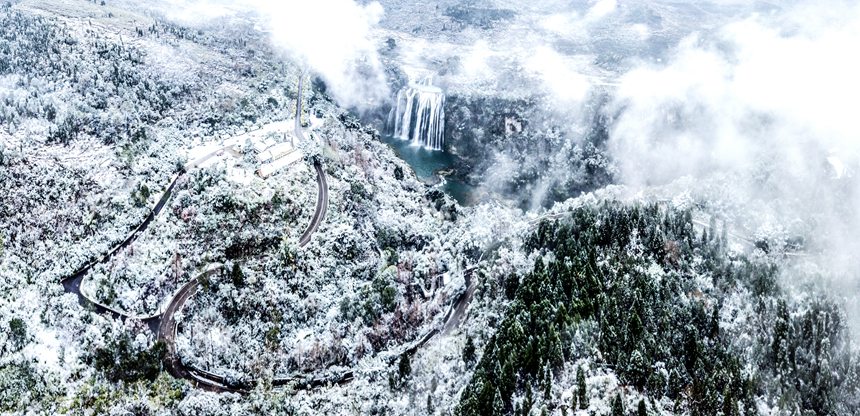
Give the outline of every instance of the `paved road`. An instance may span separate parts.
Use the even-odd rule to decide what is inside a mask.
[[[177,182],[187,171],[195,168],[218,153],[232,146],[224,146],[190,163],[176,175],[145,219],[123,240],[102,256],[86,264],[72,274],[60,279],[66,292],[77,294],[80,304],[90,306],[98,313],[106,314],[116,319],[134,318],[144,320],[157,335],[159,340],[165,343],[167,352],[164,362],[165,369],[174,377],[187,379],[200,388],[214,391],[247,392],[247,387],[207,371],[184,365],[176,353],[175,338],[177,327],[175,316],[189,298],[195,294],[201,281],[220,271],[220,267],[213,267],[181,287],[161,314],[149,317],[134,316],[126,312],[112,308],[86,296],[80,289],[81,285],[89,271],[96,265],[107,261],[134,241],[140,233],[146,230],[151,223],[162,211],[170,197]],[[319,161],[313,163],[317,174],[318,196],[314,214],[309,225],[300,238],[299,243],[302,247],[309,243],[314,232],[318,229],[326,214],[328,203],[328,188],[325,173]],[[347,376],[314,377],[298,376],[273,380],[277,384],[285,384],[299,382],[310,387],[351,379],[351,374]],[[297,136],[301,139],[305,139],[301,124],[303,75],[299,83],[295,128]]]
[[[299,240],[299,245],[302,247],[309,243],[312,235],[318,228],[325,216],[328,205],[328,187],[325,173],[319,161],[315,161],[314,165],[317,175],[318,195],[316,209],[309,225]],[[299,78],[296,106],[295,122],[294,131],[297,138],[301,141],[307,140],[302,127],[301,123],[303,100],[303,87],[305,74],[303,71]]]
[[[175,315],[197,291],[201,283],[222,270],[221,265],[215,265],[181,287],[175,294],[161,315],[148,319],[148,324],[166,346],[166,355],[163,362],[165,370],[174,377],[189,380],[198,388],[218,392],[248,393],[256,381],[236,381],[183,363],[176,350],[175,339],[178,328]],[[80,293],[80,284],[87,273],[98,263],[104,262],[135,240],[138,234],[146,229],[156,216],[162,211],[178,180],[186,173],[184,169],[173,180],[147,217],[128,237],[102,257],[89,263],[62,281],[67,291],[78,294],[81,303],[90,303],[100,313],[105,313],[120,319],[131,317],[124,312],[112,309]],[[467,289],[452,304],[441,327],[432,329],[393,357],[413,354],[439,333],[446,334],[458,325],[474,293],[475,284],[470,278],[473,267],[466,270]],[[334,384],[350,383],[354,376],[352,369],[320,375],[308,374],[296,374],[272,379],[273,386],[293,385],[297,388],[313,388]],[[299,239],[300,248],[307,245],[325,217],[328,204],[328,187],[325,173],[320,162],[315,160],[314,167],[317,174],[318,195],[315,211],[307,228]],[[300,77],[296,111],[295,134],[301,140],[306,140],[301,124],[303,82],[304,74]],[[193,169],[225,148],[217,150],[187,165],[186,169]]]
[[[177,174],[142,223],[132,230],[126,238],[115,246],[101,257],[86,264],[71,275],[60,279],[66,292],[76,294],[80,304],[92,307],[99,313],[108,314],[115,318],[123,319],[130,318],[137,318],[147,321],[157,319],[157,315],[148,317],[134,316],[126,312],[113,308],[87,296],[79,290],[86,276],[92,268],[98,264],[106,262],[121,250],[129,246],[138,236],[142,231],[146,230],[155,217],[160,214],[172,194],[174,188],[179,179],[185,174],[184,170]]]
[[[405,347],[402,352],[394,356],[390,360],[391,362],[405,355],[412,356],[422,347],[439,334],[447,335],[461,323],[467,308],[471,302],[476,288],[476,279],[472,279],[472,274],[477,268],[477,266],[471,266],[463,271],[466,285],[466,289],[453,301],[448,310],[441,326],[428,331],[410,346]]]
[[[165,368],[173,377],[189,379],[199,387],[214,391],[245,393],[254,385],[255,381],[234,381],[227,378],[183,363],[176,352],[175,338],[178,327],[174,317],[175,313],[181,310],[187,300],[195,294],[201,280],[220,270],[220,267],[208,271],[184,285],[169,303],[162,317],[158,333],[158,339],[166,344],[167,352],[164,362]],[[328,188],[325,173],[320,162],[315,160],[314,165],[317,175],[318,194],[315,211],[308,226],[299,239],[299,246],[303,247],[307,245],[323,220],[327,211],[328,203]],[[331,383],[341,383],[352,379],[352,372],[346,374],[337,374],[321,377],[298,375],[273,379],[273,385],[279,386],[293,383],[310,388]],[[304,72],[299,80],[296,111],[295,133],[299,140],[306,140],[301,124],[303,85]]]
[[[159,339],[167,344],[167,357],[164,362],[167,369],[174,377],[189,379],[199,387],[215,391],[246,393],[257,383],[254,379],[241,382],[230,381],[224,377],[183,363],[176,353],[175,340],[177,325],[173,316],[196,291],[199,279],[194,279],[183,287],[170,303],[165,313],[159,333]],[[471,274],[475,267],[465,270],[467,289],[452,303],[441,327],[431,329],[416,341],[392,357],[392,361],[404,355],[411,355],[440,333],[447,334],[459,324],[473,296],[476,286]],[[351,382],[355,377],[352,369],[320,375],[298,373],[282,377],[277,377],[272,380],[273,387],[292,385],[298,388],[310,389],[333,384],[342,384]],[[324,218],[328,204],[328,190],[325,173],[320,163],[316,162],[314,166],[317,173],[318,195],[316,209],[309,225],[298,241],[301,248],[306,246]],[[296,110],[295,134],[301,140],[306,140],[301,124],[303,82],[304,74],[300,76]]]
[[[461,323],[465,314],[467,308],[474,296],[477,279],[472,279],[472,272],[476,269],[474,268],[467,269],[464,276],[466,281],[466,289],[457,299],[452,305],[448,318],[443,326],[442,331],[443,335],[447,335]]]
[[[195,294],[201,281],[208,278],[213,274],[221,271],[221,267],[213,267],[181,287],[165,310],[161,320],[159,329],[157,333],[158,339],[166,345],[166,355],[163,362],[165,370],[174,377],[188,379],[199,388],[220,392],[233,391],[230,387],[218,382],[200,376],[183,365],[176,352],[175,339],[177,328],[177,324],[175,320],[175,314],[189,298]]]
[[[187,300],[195,294],[202,280],[222,269],[219,267],[209,270],[187,283],[180,289],[169,303],[162,316],[158,332],[158,339],[166,344],[167,350],[164,362],[165,368],[173,377],[186,379],[194,383],[197,387],[218,392],[226,392],[247,393],[254,383],[253,381],[243,383],[230,380],[222,376],[191,366],[185,365],[177,354],[175,344],[175,338],[178,327],[175,317],[176,312],[180,311]],[[325,175],[320,163],[316,163],[315,168],[317,172],[318,194],[316,209],[309,225],[299,241],[300,247],[304,247],[308,243],[324,218],[327,210],[328,200],[328,190]],[[341,383],[352,378],[352,372],[347,374],[322,377],[299,375],[273,379],[273,386],[280,386],[294,383],[298,385],[311,388],[332,383]]]
[[[312,236],[316,231],[326,215],[328,203],[328,188],[325,173],[320,162],[315,162],[314,167],[317,173],[318,194],[315,212],[307,228],[299,239],[299,245],[302,247],[309,243]]]

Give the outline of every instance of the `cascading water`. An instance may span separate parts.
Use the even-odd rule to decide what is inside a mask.
[[[430,84],[432,79],[428,78],[422,82],[411,84],[401,89],[397,95],[396,103],[389,117],[389,123],[393,125],[393,136],[401,139],[410,141],[414,145],[419,145],[436,150],[442,150],[444,143],[444,108],[445,96],[441,89]]]

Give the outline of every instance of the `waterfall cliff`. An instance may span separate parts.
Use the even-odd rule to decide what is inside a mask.
[[[402,139],[411,141],[414,145],[419,145],[436,150],[442,150],[444,145],[444,107],[445,97],[443,92],[440,88],[433,86],[429,78],[421,83],[413,83],[403,88],[398,92],[395,105],[388,120],[393,126],[393,135]]]

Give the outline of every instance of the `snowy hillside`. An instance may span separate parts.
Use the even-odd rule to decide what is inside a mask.
[[[860,92],[852,48],[860,39],[860,8],[850,3],[633,0],[424,2],[331,0],[278,2],[209,0],[17,0],[0,2],[0,415],[184,415],[848,415],[860,413],[860,276],[855,235],[860,231],[860,158],[853,100]]]

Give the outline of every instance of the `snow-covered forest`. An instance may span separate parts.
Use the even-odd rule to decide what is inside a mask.
[[[854,238],[860,229],[860,155],[850,99],[860,93],[850,46],[860,42],[860,8],[849,2],[766,2],[637,0],[417,2],[336,0],[272,2],[204,0],[0,0],[0,415],[227,415],[848,415],[860,413],[860,271]]]

